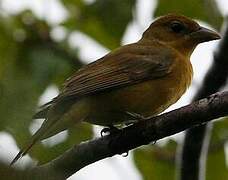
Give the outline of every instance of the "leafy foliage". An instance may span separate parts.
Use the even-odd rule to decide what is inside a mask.
[[[54,48],[57,44],[50,39],[49,33],[51,29],[46,23],[38,20],[29,12],[24,12],[17,16],[13,16],[6,19],[2,19],[0,26],[2,31],[0,35],[1,40],[0,44],[1,64],[1,74],[0,78],[1,90],[1,98],[0,105],[1,121],[0,126],[1,130],[7,131],[11,133],[20,147],[21,147],[32,137],[28,127],[32,124],[31,117],[36,111],[39,99],[46,88],[52,84],[60,85],[78,66],[73,66],[67,59],[68,57],[60,56],[58,50]],[[54,151],[54,147],[51,148],[45,147],[37,149],[33,156],[41,162],[45,162],[55,157],[71,146],[75,143],[79,142],[83,139],[91,137],[92,134],[91,127],[84,129],[77,129],[79,132],[71,131],[70,135],[61,147],[65,147]],[[17,39],[17,32],[23,33],[23,39]],[[26,20],[29,18],[29,25]],[[78,132],[83,135],[78,136]],[[72,139],[76,139],[73,143]],[[48,156],[43,156],[44,153]]]
[[[150,180],[157,179],[158,176],[160,180],[165,180],[169,179],[170,180],[175,179],[175,154],[177,145],[175,141],[170,140],[164,147],[160,147],[156,145],[152,145],[148,147],[140,149],[135,150],[134,153],[134,160],[137,167],[140,171],[142,173],[143,177],[144,180]]]
[[[225,146],[227,142],[228,138],[228,130],[227,132],[228,127],[228,123],[227,118],[224,118],[215,123],[215,124],[213,128],[212,135],[212,137],[209,150],[207,164],[206,179],[209,180],[217,179],[219,176],[219,179],[224,180],[228,178],[228,174],[225,153]]]
[[[0,52],[1,56],[0,77],[0,94],[1,92],[0,111],[1,115],[0,126],[0,131],[6,131],[12,134],[20,148],[30,139],[31,135],[29,128],[32,122],[31,118],[37,109],[39,98],[48,87],[53,84],[60,87],[64,80],[72,74],[77,69],[82,65],[77,53],[72,53],[73,49],[68,46],[66,39],[59,43],[55,42],[50,35],[52,27],[44,21],[39,20],[31,11],[25,11],[19,14],[6,17],[0,16],[1,20],[0,25]],[[125,31],[127,24],[132,20],[132,9],[136,1],[131,0],[123,1],[101,0],[91,4],[87,4],[83,1],[74,1],[66,0],[62,2],[69,11],[69,18],[62,24],[69,30],[68,35],[74,30],[80,31],[90,36],[108,48],[113,49],[120,45],[121,39]],[[92,135],[92,128],[88,125],[82,125],[68,131],[69,136],[65,141],[52,147],[45,146],[41,144],[33,148],[30,154],[41,163],[45,163],[62,153],[71,146],[91,137]]]
[[[91,4],[87,4],[82,1],[62,0],[70,12],[70,16],[69,20],[64,24],[70,28],[77,29],[82,32],[87,34],[106,47],[110,49],[116,48],[116,47],[120,46],[121,40],[124,33],[127,25],[131,21],[133,16],[132,14],[135,2],[135,0],[124,0],[126,1],[118,0],[98,0]]]

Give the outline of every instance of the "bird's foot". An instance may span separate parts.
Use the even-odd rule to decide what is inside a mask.
[[[127,110],[126,114],[129,116],[131,117],[129,118],[133,118],[131,119],[135,121],[138,122],[136,121],[147,120],[151,118],[149,117],[144,117],[143,115],[136,113],[132,112],[128,112]]]
[[[129,151],[128,151],[124,153],[123,152],[122,157],[127,157],[129,155]]]
[[[103,136],[104,138],[105,134],[111,135],[109,134],[114,134],[120,131],[121,130],[113,126],[108,126],[110,127],[103,128],[100,133],[102,138]]]
[[[152,141],[151,144],[154,145],[155,145],[157,141],[155,140],[156,141]]]
[[[219,93],[214,93],[216,94],[213,94],[207,97],[208,101],[209,105],[210,104],[215,100],[216,100],[217,96],[218,98]]]

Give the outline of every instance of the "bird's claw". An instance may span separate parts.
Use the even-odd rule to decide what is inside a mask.
[[[100,133],[100,134],[102,138],[106,133],[110,131],[110,128],[103,128]]]
[[[127,152],[123,153],[122,156],[123,157],[127,157],[129,154],[128,150]]]
[[[104,135],[108,133],[109,135],[112,134],[116,133],[120,131],[121,130],[113,126],[108,126],[110,127],[103,128],[100,133],[101,137],[102,137],[106,136]]]
[[[152,141],[151,144],[154,145],[155,145],[157,141],[155,140],[156,141]]]
[[[210,104],[217,98],[219,93],[216,93],[211,95],[207,98],[209,99],[208,102]]]
[[[138,121],[143,120],[147,120],[151,117],[145,117],[142,115],[134,112],[130,112],[126,111],[126,114],[130,116],[132,118],[134,118],[132,119]]]

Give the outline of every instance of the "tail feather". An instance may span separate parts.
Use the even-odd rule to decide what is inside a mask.
[[[32,138],[33,138],[30,143],[21,150],[12,161],[10,164],[11,166],[15,163],[21,158],[28,153],[28,152],[36,142],[40,140],[42,138],[44,130],[43,132],[43,130],[41,131],[40,129],[48,129],[46,128],[40,128],[33,136]],[[40,111],[39,111],[34,115],[32,119],[47,118],[47,115],[51,105],[52,101],[49,102],[45,104],[40,107]]]
[[[39,141],[46,138],[51,136],[67,128],[66,126],[65,128],[65,123],[61,124],[62,125],[60,128],[59,126],[57,130],[54,129],[53,131],[53,125],[55,128],[55,125],[62,116],[70,107],[74,102],[72,101],[70,101],[64,104],[64,106],[60,105],[56,105],[53,107],[52,101],[48,103],[42,106],[41,105],[41,110],[36,114],[35,114],[33,118],[35,119],[40,118],[45,118],[45,120],[38,131],[33,135],[31,140],[16,156],[12,161],[10,164],[11,165],[12,165],[17,162],[20,158],[27,154],[28,152],[32,147],[35,144]]]
[[[35,140],[31,142],[26,148],[21,150],[11,162],[10,165],[11,166],[15,163],[21,158],[25,155],[27,154],[27,153],[32,147],[36,142]]]
[[[46,118],[49,110],[52,104],[52,101],[49,102],[45,104],[40,107],[38,112],[32,117],[33,119]]]
[[[35,144],[39,141],[43,139],[43,135],[44,137],[45,135],[48,131],[52,125],[56,123],[56,121],[49,121],[45,120],[40,129],[33,135],[31,140],[30,143],[27,144],[16,156],[10,164],[11,165],[13,165],[15,162],[28,153],[28,152],[32,147]]]
[[[50,106],[47,107],[44,107],[46,108],[42,109],[35,114],[32,118],[34,119],[45,118],[47,117],[47,114],[49,110]]]

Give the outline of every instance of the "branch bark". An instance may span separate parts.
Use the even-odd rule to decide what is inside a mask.
[[[194,126],[204,124],[210,120],[228,115],[228,91],[220,93],[214,94],[204,99],[202,99],[191,104],[164,114],[151,118],[145,121],[140,121],[113,134],[85,142],[75,146],[49,163],[36,167],[28,171],[26,180],[32,177],[35,179],[47,179],[47,175],[57,179],[65,179],[67,178],[82,168],[97,161],[117,154],[121,154],[128,151],[143,145],[149,144],[150,142],[154,142],[162,138],[178,133]]]
[[[203,125],[195,128],[189,129],[186,133],[184,141],[182,148],[182,153],[179,164],[180,174],[180,178],[178,179],[185,180],[197,180],[201,179],[205,176],[204,173],[208,148],[207,148],[210,141],[210,132],[212,128],[212,124],[206,124],[208,125]],[[228,75],[228,55],[227,51],[228,45],[228,27],[226,27],[226,30],[217,50],[214,55],[214,61],[211,67],[206,75],[201,87],[198,92],[195,96],[193,100],[194,101],[205,97],[220,90],[226,83]]]

